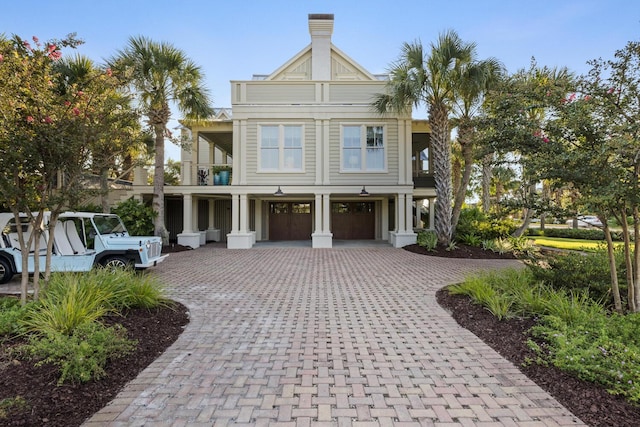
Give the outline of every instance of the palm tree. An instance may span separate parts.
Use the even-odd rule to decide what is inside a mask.
[[[458,136],[457,140],[460,147],[460,153],[463,163],[462,175],[459,179],[459,185],[454,187],[455,195],[452,213],[452,236],[455,232],[470,181],[474,162],[474,151],[476,139],[476,131],[473,120],[482,103],[485,91],[495,82],[503,76],[505,72],[504,67],[497,59],[493,58],[477,61],[472,58],[471,62],[465,63],[457,70],[459,74],[455,75],[455,84],[456,96],[453,109],[456,117],[455,121],[458,129]]]
[[[96,114],[92,124],[90,136],[93,140],[91,156],[91,167],[93,172],[98,174],[100,182],[100,196],[103,212],[108,213],[110,209],[108,197],[109,193],[109,175],[114,173],[124,162],[126,158],[133,156],[138,157],[140,152],[144,149],[144,136],[141,132],[138,115],[131,104],[131,98],[121,92],[117,79],[110,77],[108,72],[103,68],[96,66],[92,60],[82,55],[76,55],[54,63],[54,68],[59,74],[59,89],[61,93],[66,94],[77,91],[92,93],[92,103],[93,107],[102,106],[100,114]]]
[[[170,105],[175,104],[180,112],[184,114],[186,119],[199,119],[208,117],[212,113],[208,91],[203,85],[204,77],[199,67],[185,56],[184,52],[165,42],[155,42],[145,37],[130,37],[128,46],[108,62],[130,85],[134,94],[138,99],[140,105],[154,134],[155,148],[153,209],[157,214],[154,225],[156,235],[161,236],[164,242],[168,243],[168,233],[165,226],[164,203],[164,139],[171,114]]]
[[[422,45],[419,41],[404,44],[400,58],[392,67],[386,93],[378,94],[372,105],[379,113],[410,111],[411,106],[426,104],[429,122],[431,126],[431,147],[433,151],[435,188],[437,197],[435,229],[440,244],[449,245],[452,237],[452,208],[451,151],[449,117],[456,94],[456,79],[462,66],[471,62],[476,44],[463,42],[456,32],[451,30],[440,35],[436,44],[431,44],[430,56],[426,57]]]

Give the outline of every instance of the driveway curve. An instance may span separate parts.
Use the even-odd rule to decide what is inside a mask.
[[[173,254],[154,271],[166,285],[169,296],[188,306],[192,320],[178,340],[110,403],[84,424],[88,426],[221,426],[228,425],[289,426],[575,426],[584,424],[511,364],[457,323],[435,301],[435,292],[443,286],[462,280],[468,273],[516,265],[514,261],[466,260],[427,257],[388,247],[329,249],[293,248],[259,248],[235,251],[209,245],[192,251]]]

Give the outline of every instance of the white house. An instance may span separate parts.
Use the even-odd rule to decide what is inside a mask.
[[[167,227],[179,243],[195,247],[208,240],[227,241],[227,248],[250,249],[257,240],[310,240],[313,248],[331,248],[334,240],[371,239],[387,241],[397,248],[416,242],[415,228],[431,227],[421,221],[422,201],[428,199],[432,219],[435,194],[428,161],[429,127],[427,122],[414,120],[409,116],[395,114],[379,115],[371,106],[375,94],[384,92],[387,76],[372,75],[331,43],[335,17],[331,14],[310,14],[308,20],[311,43],[271,74],[254,76],[251,80],[231,81],[231,109],[220,109],[206,122],[193,125],[183,122],[185,132],[192,142],[192,150],[182,150],[182,185],[165,187]],[[149,196],[151,188],[138,176],[132,191],[138,196]],[[231,167],[231,177],[228,185],[223,185],[215,176],[224,164]]]

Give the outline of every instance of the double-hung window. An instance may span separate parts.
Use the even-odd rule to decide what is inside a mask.
[[[386,167],[385,160],[384,126],[355,125],[343,125],[342,130],[342,171],[349,172],[354,171],[384,171]]]
[[[303,125],[262,125],[260,128],[260,165],[259,169],[262,171],[303,171]]]

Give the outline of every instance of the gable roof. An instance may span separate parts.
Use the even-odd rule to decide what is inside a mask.
[[[332,44],[331,45],[331,80],[366,81],[376,81],[381,79],[368,72],[368,71],[347,55]],[[311,68],[312,50],[311,43],[288,61],[269,75],[259,79],[268,81],[279,80],[311,80]]]

